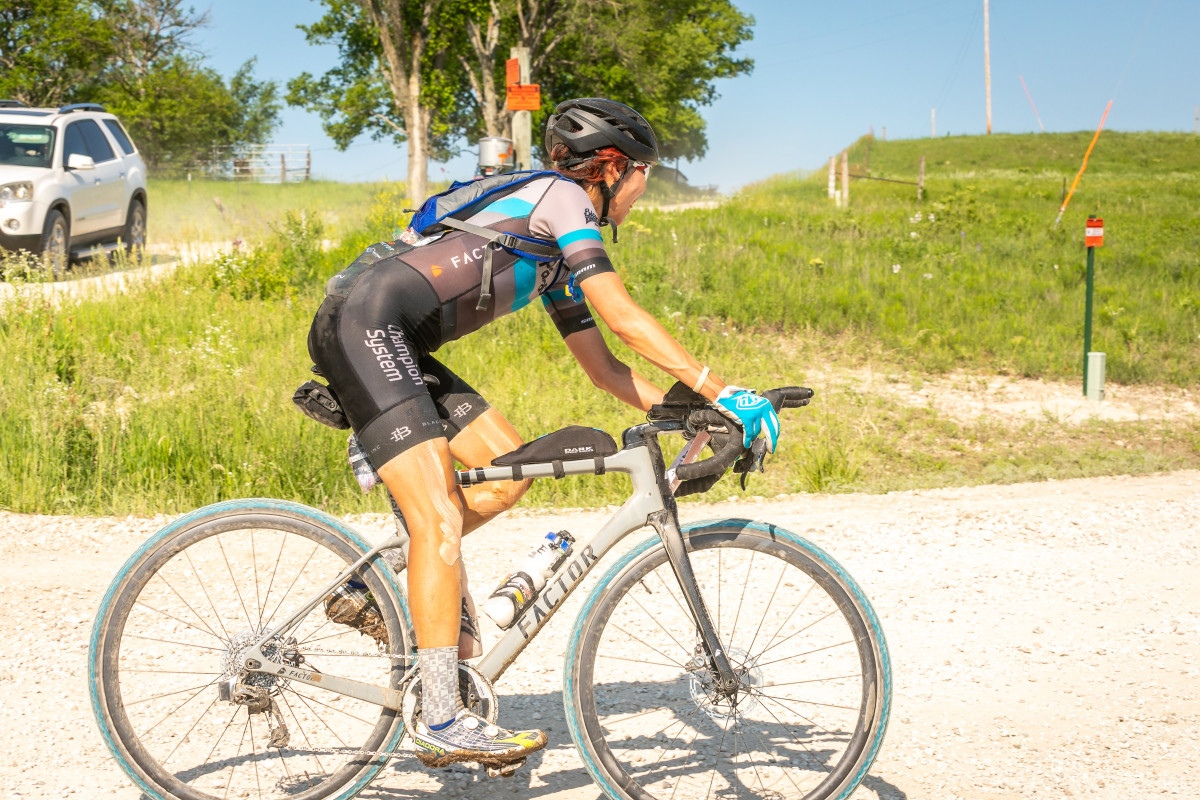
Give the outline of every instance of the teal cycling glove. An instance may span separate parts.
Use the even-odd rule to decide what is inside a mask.
[[[714,403],[722,414],[738,423],[742,428],[744,436],[743,446],[749,448],[754,440],[760,434],[765,438],[770,452],[774,452],[780,430],[778,417],[770,401],[748,390],[734,386],[728,386],[720,392]]]

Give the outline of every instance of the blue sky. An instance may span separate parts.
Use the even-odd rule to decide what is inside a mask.
[[[739,0],[738,7],[755,17],[755,38],[741,49],[757,63],[750,75],[717,83],[721,98],[706,110],[710,148],[705,158],[679,166],[695,185],[718,185],[724,192],[781,172],[819,168],[833,154],[870,129],[891,139],[930,136],[930,108],[936,108],[937,135],[985,132],[982,0]],[[1200,3],[1195,0],[990,0],[993,131],[1034,132],[1039,128],[1018,76],[1023,76],[1047,131],[1094,130],[1109,99],[1115,100],[1107,129],[1191,131],[1200,94],[1200,61],[1194,54],[1196,32],[1200,29]],[[337,63],[336,48],[310,46],[296,26],[320,18],[323,6],[314,0],[213,0],[208,7],[212,24],[195,39],[211,66],[227,76],[252,55],[258,57],[257,75],[284,83],[304,70],[319,74]],[[317,115],[286,107],[276,143],[311,145],[316,176],[347,181],[403,178],[406,167],[404,148],[363,137],[341,153],[323,133]],[[431,179],[470,176],[474,155],[465,155],[447,164],[431,165]]]

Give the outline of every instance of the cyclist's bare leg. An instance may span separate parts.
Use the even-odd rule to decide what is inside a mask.
[[[401,453],[377,470],[400,507],[409,529],[410,543],[408,561],[408,595],[418,647],[423,649],[454,646],[458,644],[461,591],[459,542],[462,531],[464,511],[462,497],[456,488],[449,445],[444,437],[420,443]]]
[[[469,468],[488,466],[495,457],[518,448],[524,441],[504,416],[494,408],[489,408],[454,437],[450,443],[451,453],[456,460]],[[531,485],[532,480],[490,482],[458,490],[465,508],[463,534],[469,533],[517,503]],[[459,642],[459,657],[465,659],[483,654],[480,641],[468,632],[461,632]],[[478,613],[470,591],[464,562],[461,574],[462,595],[472,620],[478,620]]]
[[[523,444],[523,440],[502,413],[494,408],[489,408],[454,437],[450,444],[451,455],[468,468],[489,466],[494,458],[512,451]],[[516,504],[529,488],[532,480],[502,481],[484,483],[460,490],[465,508],[463,533],[469,533]]]

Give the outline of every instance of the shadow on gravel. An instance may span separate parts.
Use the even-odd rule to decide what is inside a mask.
[[[515,727],[541,727],[548,735],[547,748],[531,757],[512,778],[488,778],[483,769],[459,764],[443,770],[427,770],[411,756],[398,759],[388,766],[359,797],[374,800],[400,800],[434,798],[517,798],[567,797],[587,800],[604,797],[580,761],[568,731],[560,693],[507,695],[500,693],[500,724]],[[868,774],[854,797],[864,800],[908,800],[907,792],[882,779]],[[759,793],[742,791],[741,796],[756,797]],[[792,791],[781,795],[769,792],[765,796],[791,796]],[[726,795],[719,792],[713,797]]]

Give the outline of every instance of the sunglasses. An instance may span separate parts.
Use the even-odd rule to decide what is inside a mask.
[[[642,173],[646,179],[648,179],[653,165],[649,163],[640,161],[631,161],[632,168]]]

